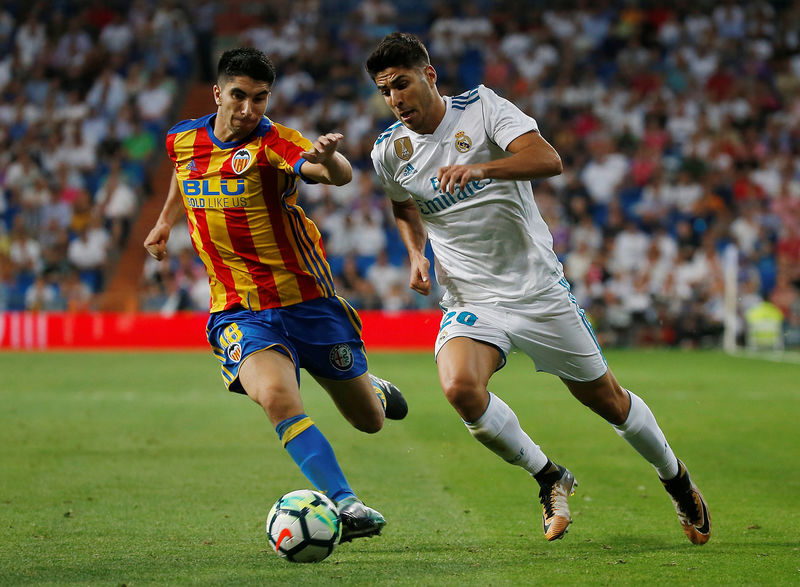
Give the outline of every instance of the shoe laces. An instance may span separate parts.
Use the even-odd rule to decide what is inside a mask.
[[[697,500],[695,491],[691,488],[677,493],[677,495],[672,495],[673,500],[676,505],[677,512],[682,522],[686,524],[691,524],[700,520],[702,516],[700,507]]]
[[[542,485],[539,492],[539,499],[543,506],[546,516],[548,519],[554,516],[556,506],[563,508],[566,504],[567,491],[560,479],[553,483],[547,483]]]

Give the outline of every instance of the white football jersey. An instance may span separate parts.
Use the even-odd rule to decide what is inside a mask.
[[[440,168],[447,165],[483,162],[509,156],[505,149],[516,138],[529,131],[538,131],[538,123],[507,100],[482,85],[455,97],[446,96],[446,114],[433,134],[417,134],[398,122],[379,135],[372,151],[373,165],[388,196],[399,203],[412,197],[421,214],[436,259],[435,268],[437,279],[445,290],[443,305],[458,303],[515,301],[525,299],[548,288],[562,277],[563,270],[553,250],[552,236],[535,203],[531,182],[490,179],[470,182],[463,191],[457,186],[454,193],[443,193],[436,178]]]

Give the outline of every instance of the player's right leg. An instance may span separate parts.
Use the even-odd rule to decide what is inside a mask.
[[[239,380],[247,395],[262,407],[272,423],[284,447],[309,481],[319,490],[335,501],[355,496],[339,466],[331,446],[313,422],[304,412],[294,363],[287,355],[275,350],[266,350],[251,354],[242,364],[239,370]]]
[[[589,382],[580,382],[564,380],[573,395],[610,423],[618,434],[654,467],[671,498],[685,533],[693,544],[704,544],[710,538],[711,522],[707,505],[697,486],[693,483],[684,465],[675,455],[649,407],[640,397],[620,386],[611,371],[607,371],[600,379]]]
[[[283,354],[273,351],[265,351],[251,355],[243,364],[239,374],[242,385],[252,399],[261,405],[272,422],[285,448],[307,478],[320,490],[327,494],[338,505],[343,526],[340,542],[347,542],[359,537],[379,535],[386,522],[380,513],[364,504],[355,496],[337,462],[332,447],[303,410],[292,361]]]
[[[564,468],[552,463],[521,427],[518,418],[511,408],[498,397],[487,390],[488,380],[502,362],[502,356],[498,347],[464,336],[458,336],[447,339],[438,349],[437,359],[440,381],[446,397],[459,414],[473,437],[508,463],[522,467],[536,479],[540,486],[539,498],[542,505],[544,534],[549,541],[564,537],[571,520],[567,497],[572,494],[576,483],[571,473]]]
[[[663,485],[670,496],[685,534],[692,543],[699,545],[704,544],[710,539],[711,525],[711,520],[707,505],[703,496],[690,477],[685,465],[679,460],[679,472],[674,478],[667,480],[661,479]]]

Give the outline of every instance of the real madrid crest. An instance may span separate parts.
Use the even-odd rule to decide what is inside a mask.
[[[460,131],[455,134],[455,147],[460,153],[464,153],[468,151],[472,146],[472,142],[470,138],[462,131]]]
[[[249,166],[252,159],[252,155],[246,148],[242,148],[234,153],[231,159],[231,167],[236,174],[241,175]]]
[[[402,137],[394,141],[394,148],[396,153],[399,158],[403,160],[408,161],[413,153],[413,146],[411,142],[409,137]]]

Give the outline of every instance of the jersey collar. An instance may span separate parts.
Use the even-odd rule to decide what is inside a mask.
[[[440,142],[447,136],[457,117],[457,113],[451,108],[452,100],[450,96],[443,96],[445,103],[445,114],[434,132],[429,136],[436,142]]]
[[[262,137],[272,128],[272,122],[264,115],[256,128],[244,139],[226,142],[222,141],[216,137],[213,130],[216,114],[212,114],[206,121],[205,127],[209,137],[216,146],[221,149],[231,149],[249,142],[258,137]]]

